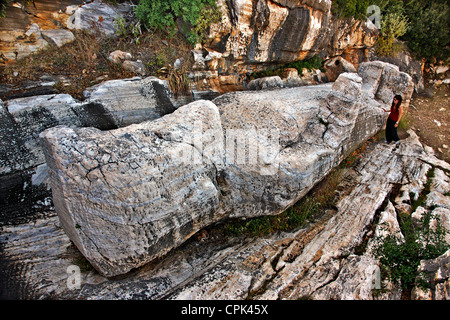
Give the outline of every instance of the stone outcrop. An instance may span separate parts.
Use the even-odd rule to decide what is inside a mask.
[[[446,171],[450,168],[448,164],[435,158],[433,153],[427,153],[414,133],[410,132],[410,136],[405,143],[402,142],[399,146],[387,148],[379,146],[348,174],[355,176],[350,180],[353,186],[346,190],[346,196],[337,203],[338,213],[328,221],[316,238],[307,245],[294,261],[287,264],[281,258],[276,269],[281,270],[267,288],[261,298],[271,299],[282,298],[294,299],[311,295],[316,299],[400,299],[400,290],[392,288],[387,296],[374,297],[371,290],[374,286],[378,263],[372,253],[372,242],[383,233],[395,234],[400,232],[396,216],[400,212],[404,212],[405,195],[417,197],[427,182],[427,172],[433,167],[443,167]],[[366,248],[363,254],[354,252],[358,248]],[[376,222],[375,231],[370,231],[371,224]],[[395,188],[401,184],[401,192],[396,192]],[[355,230],[367,230],[362,234]],[[343,222],[348,219],[354,222]]]
[[[336,80],[341,73],[348,72],[353,73],[351,72],[356,72],[356,67],[355,69],[354,65],[347,61],[343,58],[339,56],[329,60],[325,63],[324,67],[326,70],[326,75],[328,79],[328,81],[333,82]]]
[[[217,1],[222,11],[222,21],[211,26],[208,40],[202,47],[194,51],[194,56],[196,64],[191,77],[202,80],[196,84],[198,90],[215,90],[223,93],[220,83],[225,82],[229,87],[232,82],[235,88],[242,89],[246,88],[246,82],[245,75],[270,67],[282,65],[291,62],[310,58],[318,54],[325,58],[345,55],[346,60],[356,56],[351,62],[358,67],[360,62],[367,61],[366,50],[374,45],[378,31],[370,21],[357,21],[352,19],[342,20],[335,17],[331,11],[332,0],[317,1],[237,0],[221,0]],[[233,76],[232,79],[223,79],[224,75]]]
[[[98,0],[87,3],[85,3],[81,6],[76,5],[68,6],[65,11],[70,15],[66,23],[68,29],[88,30],[92,30],[100,32],[110,36],[115,34],[116,30],[114,24],[115,19],[125,16],[131,12],[131,7],[129,3],[122,3],[115,5],[108,5],[108,4]]]
[[[167,82],[153,77],[142,79],[137,77],[129,79],[107,81],[88,89],[84,92],[85,100],[80,102],[67,94],[54,94],[26,97],[8,100],[0,103],[0,118],[2,125],[0,129],[0,178],[1,182],[0,191],[0,206],[2,210],[0,221],[5,220],[9,216],[15,215],[20,216],[27,210],[17,203],[28,203],[28,199],[37,196],[44,198],[49,197],[45,176],[46,168],[44,155],[38,140],[38,135],[44,130],[59,125],[63,125],[74,128],[79,127],[93,127],[103,130],[109,130],[148,120],[153,120],[172,112],[179,106],[179,101],[173,98],[168,88]]]
[[[279,76],[275,76],[271,77],[267,77],[255,79],[249,82],[248,87],[249,90],[261,90],[271,88],[283,88],[284,84],[282,80]]]
[[[115,34],[114,19],[131,14],[131,6],[125,3],[112,6],[98,0],[87,3],[79,0],[66,0],[58,1],[38,0],[24,6],[18,2],[11,3],[6,7],[5,17],[0,20],[0,52],[1,62],[20,59],[48,46],[55,45],[59,47],[74,40],[74,34],[69,30],[92,30],[109,36]]]
[[[241,59],[245,57],[249,62],[262,63],[273,61],[281,63],[299,60],[313,56],[323,50],[329,50],[329,56],[341,55],[346,47],[363,48],[372,46],[376,32],[369,22],[341,21],[332,16],[331,9],[332,1],[293,1],[251,0],[233,1],[220,1],[223,15],[221,22],[211,27],[210,40],[206,47],[235,59]]]
[[[60,125],[64,125],[72,127],[95,127],[102,130],[113,129],[148,120],[153,120],[176,110],[176,102],[171,97],[166,81],[151,77],[143,79],[137,77],[129,79],[107,81],[93,87],[88,88],[84,93],[86,100],[78,101],[67,94],[58,94],[26,97],[8,100],[1,104],[1,112],[4,125],[1,132],[2,140],[2,155],[0,169],[1,174],[10,173],[35,166],[45,162],[37,140],[39,133],[48,128]],[[9,138],[16,141],[12,144],[5,140]],[[25,160],[28,156],[29,160]]]
[[[419,287],[414,288],[413,293],[413,299],[418,300],[449,300],[450,298],[450,259],[450,250],[443,255],[435,259],[426,260],[422,261],[418,271],[425,274],[431,289],[427,290]],[[447,219],[450,218],[448,211],[447,213]]]
[[[371,48],[369,51],[369,60],[374,61],[381,61],[393,64],[399,67],[400,71],[407,73],[412,77],[415,85],[415,92],[421,94],[425,93],[425,87],[423,71],[424,67],[424,62],[416,60],[407,45],[403,43],[398,42],[398,44],[402,46],[402,50],[392,56],[385,57],[383,56],[378,56],[375,49]]]
[[[188,133],[194,132],[196,122],[201,120],[213,137],[222,137],[218,110],[212,103],[194,102],[189,108],[181,107],[177,112],[155,121],[106,132],[92,129],[76,130],[65,128],[56,128],[42,134],[50,168],[54,203],[62,222],[70,237],[85,256],[104,274],[110,276],[124,273],[158,256],[179,245],[199,229],[215,222],[220,205],[219,192],[215,179],[217,168],[207,157],[203,162],[204,153],[196,148],[196,141],[184,142]],[[60,166],[68,166],[66,170]]]
[[[379,277],[379,263],[372,254],[373,242],[377,236],[399,233],[398,212],[405,210],[405,204],[418,194],[428,198],[424,190],[426,184],[430,185],[431,198],[448,199],[450,172],[450,165],[436,158],[431,148],[422,145],[414,133],[409,131],[409,137],[396,145],[387,145],[376,141],[370,143],[354,166],[342,170],[343,178],[337,189],[336,208],[323,212],[303,228],[289,233],[283,232],[256,238],[245,235],[238,237],[227,237],[211,228],[194,237],[183,246],[170,252],[162,259],[150,263],[124,276],[109,279],[88,268],[61,227],[58,217],[53,212],[50,217],[14,226],[1,226],[0,241],[2,245],[0,264],[5,276],[0,278],[5,298],[20,299],[154,299],[296,299],[301,298],[331,300],[343,299],[364,300],[401,300],[401,289]],[[428,273],[432,291],[414,290],[413,299],[448,299],[448,252],[437,259],[422,261],[420,268]],[[426,205],[416,210],[416,214],[425,210],[442,210],[445,206],[445,200],[438,205]],[[435,175],[429,184],[427,174],[434,167]],[[79,269],[78,278],[71,272]]]
[[[360,68],[360,73],[342,73],[335,83],[316,86],[253,92],[236,92],[223,95],[211,101],[198,101],[181,107],[175,112],[160,119],[106,132],[93,129],[77,129],[61,126],[44,131],[41,137],[50,171],[52,192],[56,210],[68,235],[94,267],[107,276],[119,275],[140,266],[180,245],[193,234],[212,223],[231,217],[251,217],[281,213],[303,196],[347,155],[364,141],[383,128],[386,117],[377,98],[379,92],[384,96],[411,87],[411,79],[388,64],[374,63]],[[385,74],[391,79],[388,86]],[[379,74],[378,78],[371,77],[373,73]]]

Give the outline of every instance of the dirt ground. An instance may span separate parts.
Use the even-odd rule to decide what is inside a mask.
[[[434,94],[432,98],[415,94],[413,95],[409,109],[408,116],[410,126],[418,135],[423,143],[433,148],[438,158],[450,163],[450,86],[445,84],[433,89]]]

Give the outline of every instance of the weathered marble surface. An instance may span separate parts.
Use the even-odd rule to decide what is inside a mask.
[[[347,170],[339,187],[337,209],[328,211],[303,229],[288,233],[281,233],[261,238],[253,238],[248,236],[224,238],[210,229],[206,237],[195,237],[169,253],[163,258],[143,266],[121,277],[111,278],[103,277],[94,270],[84,270],[86,264],[63,230],[56,216],[16,226],[5,226],[1,227],[0,242],[3,248],[0,257],[4,294],[14,298],[91,299],[294,299],[300,298],[369,300],[374,299],[400,300],[401,289],[383,282],[391,291],[374,296],[372,290],[376,284],[378,263],[372,255],[370,230],[374,230],[374,236],[399,232],[397,212],[403,210],[405,196],[421,193],[427,181],[427,173],[433,167],[443,173],[434,175],[432,192],[438,193],[448,201],[448,187],[450,165],[436,158],[430,148],[423,146],[413,132],[409,132],[410,137],[401,141],[399,145],[370,144],[354,167]],[[413,299],[445,299],[448,289],[449,278],[448,253],[437,259],[423,262],[421,268],[429,272],[434,292],[423,292],[416,288]],[[70,284],[75,276],[69,271],[81,265],[78,287]],[[435,207],[425,206],[423,210],[437,210],[445,207],[445,201]],[[365,238],[369,239],[365,250],[361,250],[361,243]],[[400,183],[402,192],[397,191]]]
[[[40,133],[45,129],[59,125],[74,127],[95,127],[102,130],[109,130],[148,120],[153,120],[176,110],[176,101],[173,100],[166,81],[153,77],[144,78],[136,77],[135,78],[107,81],[87,89],[84,93],[86,99],[80,102],[67,94],[57,94],[26,97],[8,100],[0,103],[2,121],[5,125],[0,129],[1,145],[0,174],[5,174],[32,168],[45,162],[37,140]],[[21,152],[13,151],[12,147],[24,150]],[[13,145],[9,142],[7,138],[15,140]]]
[[[34,215],[33,202],[36,198],[48,199],[51,195],[48,189],[46,164],[43,152],[39,144],[38,137],[43,130],[59,125],[64,125],[72,128],[81,127],[93,127],[103,130],[109,130],[148,120],[154,120],[174,111],[180,105],[180,101],[173,98],[166,81],[153,77],[141,78],[135,78],[107,81],[87,89],[84,93],[85,99],[80,101],[67,94],[49,94],[17,98],[4,101],[0,101],[0,119],[2,124],[0,131],[0,223],[18,218]],[[42,206],[42,210],[47,210],[46,206]]]
[[[157,120],[106,132],[90,129],[74,129],[60,126],[45,131],[40,135],[50,172],[50,183],[56,210],[68,235],[96,269],[108,277],[125,273],[154,259],[177,247],[202,228],[225,218],[280,214],[302,197],[356,147],[382,129],[386,117],[378,100],[370,98],[365,90],[383,91],[383,96],[409,88],[410,77],[387,64],[381,64],[382,70],[389,69],[390,80],[398,81],[398,86],[383,86],[384,72],[363,91],[363,76],[373,69],[369,66],[361,71],[361,76],[355,73],[343,73],[334,84],[266,91],[229,93],[210,101],[199,101],[183,106],[173,113]]]

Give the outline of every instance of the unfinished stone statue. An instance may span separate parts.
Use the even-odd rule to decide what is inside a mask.
[[[180,245],[196,232],[213,223],[229,217],[250,217],[279,214],[295,203],[360,144],[383,128],[386,116],[381,107],[386,107],[385,99],[401,93],[408,104],[414,86],[410,77],[388,63],[373,62],[362,64],[359,73],[344,73],[332,84],[285,89],[236,92],[220,96],[211,102],[202,100],[186,105],[159,119],[108,131],[89,128],[78,129],[60,126],[46,130],[40,136],[50,173],[51,185],[55,207],[64,230],[82,253],[101,274],[110,277],[125,273],[163,255]]]

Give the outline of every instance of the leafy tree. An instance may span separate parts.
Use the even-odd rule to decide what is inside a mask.
[[[429,59],[433,57],[444,60],[450,57],[450,52],[449,48],[450,42],[450,5],[448,0],[374,0],[368,1],[364,0],[333,0],[332,13],[341,18],[347,18],[366,19],[366,11],[369,5],[375,5],[379,7],[381,11],[381,20],[384,21],[385,26],[378,43],[377,50],[379,54],[388,55],[392,53],[395,48],[395,38],[405,41],[412,51],[420,58]],[[409,21],[407,31],[402,33],[403,27],[404,21]],[[390,27],[397,25],[397,30]],[[393,33],[397,33],[396,37],[392,38]]]
[[[450,7],[446,0],[437,0],[428,1],[418,0],[414,1],[408,0],[404,0],[405,4],[405,11],[410,21],[410,27],[402,39],[406,40],[410,49],[420,57],[428,59],[435,57],[439,59],[446,59],[450,56],[448,47],[450,44]]]
[[[403,0],[371,0],[371,5],[375,5],[379,7],[382,15],[392,13],[404,13],[404,8],[403,10],[404,5]]]
[[[379,55],[388,56],[392,54],[395,50],[394,49],[395,40],[404,35],[407,31],[409,27],[409,23],[407,19],[403,14],[399,13],[389,13],[382,16],[381,27],[381,34],[377,41],[376,50]]]
[[[411,289],[416,284],[423,285],[423,283],[416,283],[418,278],[417,271],[421,260],[433,259],[438,257],[448,250],[450,246],[445,240],[445,236],[448,231],[440,224],[440,220],[431,213],[425,213],[418,224],[416,225],[409,214],[404,213],[399,216],[401,229],[404,235],[404,239],[391,234],[383,238],[378,238],[375,252],[388,279],[396,283],[401,283],[403,289]],[[432,225],[434,219],[437,222],[433,228]]]
[[[172,36],[177,32],[177,23],[182,26],[184,33],[187,33],[189,42],[193,44],[204,39],[207,28],[213,23],[220,21],[221,16],[216,4],[216,0],[141,0],[135,10],[136,16],[146,27],[152,30],[158,30],[167,31]]]
[[[333,2],[332,9],[333,13],[342,18],[349,18],[353,17],[357,19],[361,19],[365,18],[368,6],[370,5],[370,0],[335,0]]]

